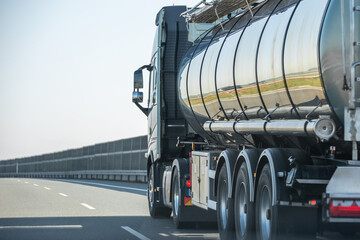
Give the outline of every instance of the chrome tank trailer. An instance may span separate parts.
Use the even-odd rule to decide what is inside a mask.
[[[348,39],[349,32],[342,33],[340,1],[330,0],[269,0],[253,9],[235,16],[222,25],[218,25],[197,39],[184,57],[178,75],[179,101],[186,118],[195,131],[208,140],[219,142],[219,133],[223,135],[222,142],[232,143],[243,142],[254,144],[251,135],[283,135],[311,137],[315,136],[321,140],[329,140],[344,123],[344,108],[349,104],[349,93],[343,88],[347,86],[344,77],[344,57],[348,56],[349,46],[343,47],[343,36]]]

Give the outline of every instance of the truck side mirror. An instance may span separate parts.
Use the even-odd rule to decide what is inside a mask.
[[[139,89],[143,88],[143,78],[142,69],[138,69],[140,70],[136,70],[134,73],[134,89],[140,90]]]
[[[134,90],[132,94],[132,101],[147,117],[148,115],[148,108],[144,108],[139,104],[143,102],[143,93],[139,91],[139,90],[143,88],[143,75],[142,70],[146,68],[147,70],[151,71],[152,68],[151,65],[144,65],[134,72]]]
[[[143,101],[143,93],[141,92],[134,91],[132,95],[132,101],[135,103],[142,103]]]

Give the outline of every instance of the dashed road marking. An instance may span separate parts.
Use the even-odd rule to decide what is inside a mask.
[[[160,236],[166,237],[170,237],[170,235],[165,233],[159,233]]]
[[[122,226],[123,229],[135,236],[139,239],[142,240],[151,240],[138,232],[127,226]]]
[[[85,203],[81,203],[81,205],[91,210],[94,210],[95,208]]]
[[[79,228],[83,228],[83,226],[81,225],[38,225],[34,226],[0,226],[0,229],[70,229]]]
[[[37,184],[32,184],[35,186],[40,186]]]
[[[28,184],[29,182],[24,181],[26,182],[23,183]]]
[[[51,190],[51,188],[45,187],[44,188],[44,189],[49,190]]]
[[[63,193],[59,193],[59,195],[66,197],[67,197],[69,196]]]

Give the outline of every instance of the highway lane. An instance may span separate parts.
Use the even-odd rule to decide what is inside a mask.
[[[103,181],[75,180],[21,179],[0,179],[0,239],[130,239],[154,240],[159,239],[219,239],[216,229],[193,229],[177,230],[169,219],[153,219],[149,217],[146,196],[146,184]]]
[[[146,196],[146,184],[109,181],[32,179],[8,179],[0,178],[0,240],[5,239],[97,239],[153,240],[162,239],[220,239],[217,230],[209,228],[177,229],[173,226],[171,219],[153,219],[149,217]],[[318,236],[317,240],[329,240],[342,239],[341,234],[327,232],[322,236]],[[355,237],[347,239],[360,239],[359,233]]]

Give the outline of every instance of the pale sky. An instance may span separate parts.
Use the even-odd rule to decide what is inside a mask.
[[[145,64],[149,63],[155,28],[155,16],[162,6],[177,5],[185,5],[192,6],[201,0],[142,0],[138,1],[110,0],[0,0],[0,160],[31,156],[85,146],[93,144],[146,134],[146,118],[131,101],[131,94],[133,90],[133,71]]]

